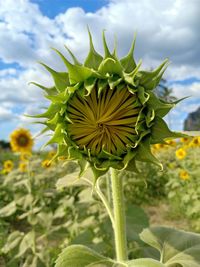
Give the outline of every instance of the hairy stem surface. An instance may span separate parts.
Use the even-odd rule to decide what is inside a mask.
[[[127,259],[127,249],[126,228],[125,206],[123,192],[123,180],[117,175],[117,171],[115,169],[111,169],[111,178],[112,194],[113,202],[114,222],[114,232],[115,240],[116,256],[118,261],[126,261]]]

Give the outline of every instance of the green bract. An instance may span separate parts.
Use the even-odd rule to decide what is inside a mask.
[[[34,82],[34,84],[44,89],[46,93],[45,97],[52,102],[49,107],[43,114],[34,116],[38,118],[46,118],[44,123],[46,126],[44,131],[49,130],[53,131],[53,135],[47,144],[58,143],[58,149],[56,157],[65,156],[67,159],[78,160],[81,168],[80,176],[90,164],[96,178],[107,172],[110,167],[118,169],[126,169],[132,171],[137,171],[136,165],[136,161],[146,161],[162,166],[151,152],[151,144],[163,143],[165,138],[176,138],[184,135],[170,131],[163,118],[177,103],[167,103],[158,99],[153,91],[159,83],[164,72],[168,65],[167,58],[159,67],[152,71],[146,71],[140,70],[141,62],[136,64],[133,55],[135,44],[134,40],[128,55],[118,60],[116,48],[112,54],[108,48],[103,31],[104,57],[97,53],[94,48],[91,35],[89,31],[90,46],[90,50],[84,64],[79,63],[71,51],[67,49],[72,57],[74,63],[69,62],[60,52],[54,49],[59,55],[67,67],[68,72],[57,72],[46,65],[41,63],[51,74],[55,83],[52,88],[47,88]]]

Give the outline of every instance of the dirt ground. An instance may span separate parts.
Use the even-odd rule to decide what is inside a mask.
[[[150,225],[160,225],[164,226],[173,227],[184,230],[191,230],[190,227],[188,220],[184,218],[179,216],[175,216],[175,215],[171,213],[170,208],[167,204],[160,203],[156,206],[145,206],[144,208],[146,212],[150,219]]]

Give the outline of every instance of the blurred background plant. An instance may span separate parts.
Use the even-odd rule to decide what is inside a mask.
[[[78,165],[72,161],[67,161],[62,157],[55,161],[51,159],[55,156],[55,150],[45,151],[41,153],[32,151],[32,146],[29,150],[14,152],[7,150],[0,159],[0,166],[1,170],[0,181],[0,266],[13,267],[21,266],[46,267],[54,266],[54,261],[63,247],[70,244],[84,244],[111,258],[114,253],[111,226],[109,219],[97,195],[91,190],[91,186],[83,179],[78,179]],[[200,137],[184,138],[176,141],[166,140],[166,143],[152,146],[152,150],[164,165],[164,172],[159,172],[157,167],[147,163],[137,163],[138,173],[131,173],[125,170],[120,174],[125,177],[125,194],[127,210],[127,235],[129,243],[129,258],[155,255],[155,250],[151,249],[140,240],[138,234],[151,223],[156,224],[161,223],[166,225],[177,226],[182,229],[200,232],[200,210],[199,205],[200,195],[199,178],[200,168],[198,163],[200,154]],[[109,198],[109,192],[106,191],[107,176],[101,178],[101,186]],[[84,176],[92,180],[92,174],[88,172]]]

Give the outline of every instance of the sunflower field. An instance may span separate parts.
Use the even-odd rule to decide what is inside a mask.
[[[55,260],[64,247],[74,244],[84,244],[110,257],[114,257],[113,242],[111,231],[112,227],[108,217],[100,201],[98,194],[91,192],[91,185],[83,178],[77,180],[79,168],[75,161],[67,161],[62,157],[52,161],[56,152],[52,150],[40,152],[32,151],[33,140],[29,131],[25,129],[18,129],[11,134],[11,145],[12,151],[1,153],[0,196],[0,266],[54,266]],[[159,171],[157,166],[146,163],[141,163],[137,166],[141,172],[136,174],[125,170],[119,174],[126,178],[124,188],[127,213],[127,228],[129,244],[129,255],[134,258],[155,253],[142,244],[138,234],[149,225],[157,225],[161,223],[167,226],[180,228],[186,230],[200,232],[200,210],[199,205],[200,195],[198,178],[200,171],[198,160],[200,153],[200,137],[167,140],[165,144],[152,145],[152,151],[164,164],[164,171]],[[107,175],[101,181],[102,190],[106,191]],[[92,173],[88,171],[84,175],[92,181]]]

